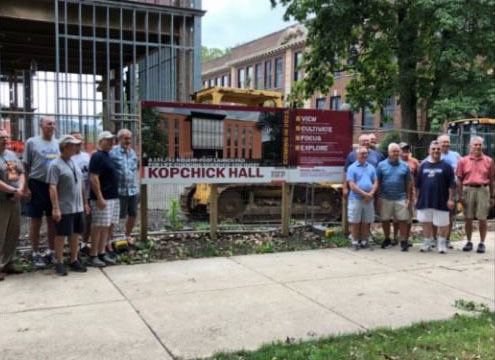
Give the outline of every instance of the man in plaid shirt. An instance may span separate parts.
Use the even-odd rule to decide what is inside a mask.
[[[125,234],[131,246],[135,241],[131,236],[132,230],[135,224],[137,217],[137,211],[139,199],[138,173],[139,169],[137,156],[135,151],[131,148],[132,134],[130,130],[126,129],[121,129],[117,135],[119,144],[110,151],[110,156],[117,165],[118,177],[118,184],[120,204],[120,219],[126,219],[125,226]]]

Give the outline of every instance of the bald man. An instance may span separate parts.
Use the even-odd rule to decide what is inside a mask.
[[[24,186],[24,192],[30,200],[27,204],[26,209],[27,216],[31,218],[29,233],[32,249],[32,261],[34,266],[39,269],[45,268],[48,262],[53,262],[54,258],[55,227],[52,217],[52,207],[49,192],[49,185],[47,182],[47,177],[49,166],[54,159],[58,158],[60,154],[58,141],[54,137],[56,126],[55,118],[48,116],[40,119],[40,135],[35,137],[29,138],[26,143],[23,159],[27,180]],[[45,251],[44,255],[40,254],[39,241],[40,231],[43,217],[45,217],[47,224],[49,248]]]

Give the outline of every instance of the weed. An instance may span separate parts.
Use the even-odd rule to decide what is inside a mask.
[[[254,250],[254,252],[259,254],[268,253],[273,253],[275,250],[274,244],[271,242],[266,242],[257,246]]]
[[[179,216],[180,216],[179,201],[174,199],[170,201],[170,205],[168,210],[167,211],[167,216],[172,230],[177,231],[181,230],[183,227],[183,223],[180,221]]]
[[[472,301],[468,301],[461,299],[457,299],[459,300],[455,300],[454,307],[458,308],[458,309],[470,312],[481,312],[479,313],[489,312],[489,310],[488,306],[482,303],[476,303]]]

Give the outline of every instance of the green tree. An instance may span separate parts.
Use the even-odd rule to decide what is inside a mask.
[[[354,75],[348,87],[346,100],[355,109],[367,106],[373,109],[384,106],[387,99],[398,95],[404,128],[417,130],[417,115],[420,110],[426,111],[428,120],[427,129],[433,124],[471,113],[493,112],[495,96],[494,66],[495,48],[495,0],[270,0],[273,6],[279,4],[286,6],[285,19],[294,18],[308,27],[307,50],[304,60],[305,78],[296,89],[298,93],[291,98],[307,98],[316,91],[327,92],[333,83],[333,72],[345,71]]]
[[[142,141],[143,161],[146,161],[151,158],[160,158],[164,159],[168,157],[168,138],[165,131],[159,127],[162,120],[158,112],[151,108],[144,108],[142,111]]]
[[[201,51],[202,61],[205,62],[230,54],[231,51],[230,48],[223,49],[217,48],[209,48],[206,46],[202,46]]]

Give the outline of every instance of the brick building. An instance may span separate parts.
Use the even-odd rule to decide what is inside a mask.
[[[285,96],[289,94],[294,83],[304,75],[298,68],[301,62],[305,46],[307,31],[303,25],[294,25],[230,49],[232,53],[202,64],[202,88],[217,86],[260,89],[280,91]],[[395,99],[391,98],[386,107],[373,113],[368,109],[362,109],[354,114],[354,131],[356,138],[363,131],[376,130],[399,129],[401,122],[400,107]],[[352,77],[344,73],[336,73],[334,84],[328,94],[316,94],[304,104],[306,108],[314,108],[336,110],[345,102],[346,88]]]
[[[160,125],[168,137],[168,153],[170,158],[207,158],[260,160],[262,155],[262,130],[256,126],[257,121],[244,119],[230,119],[227,114],[216,114],[198,111],[192,111],[188,114],[178,113],[161,113],[163,121]]]

